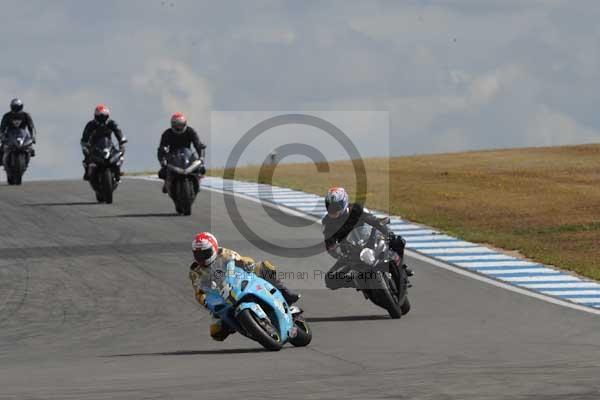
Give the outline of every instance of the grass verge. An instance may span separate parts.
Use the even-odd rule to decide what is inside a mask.
[[[522,255],[542,263],[553,265],[596,279],[600,279],[600,145],[573,146],[499,150],[365,160],[369,185],[365,204],[376,209],[385,210],[413,221],[429,225],[469,241],[488,244],[511,251],[519,251]],[[271,171],[273,184],[322,195],[330,186],[341,185],[353,192],[355,185],[351,161],[330,163],[330,173],[319,174],[314,165],[296,164],[283,164]],[[258,167],[236,168],[235,179],[251,181],[261,180]],[[230,176],[231,171],[213,170],[208,173],[215,176]],[[380,194],[389,190],[389,198]]]

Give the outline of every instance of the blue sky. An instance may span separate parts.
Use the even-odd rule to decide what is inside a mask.
[[[0,103],[21,96],[39,128],[38,155],[29,172],[34,177],[73,177],[81,175],[79,136],[96,103],[107,103],[130,140],[126,164],[128,170],[156,168],[155,152],[160,135],[173,111],[187,112],[190,124],[215,146],[210,162],[221,166],[228,155],[226,147],[244,132],[231,132],[230,137],[210,134],[210,111],[328,110],[389,112],[391,144],[371,147],[365,153],[413,154],[504,147],[554,145],[600,141],[600,26],[600,4],[596,1],[449,0],[445,1],[228,1],[218,2],[152,0],[144,1],[44,1],[4,2],[0,38],[3,55],[0,65]]]

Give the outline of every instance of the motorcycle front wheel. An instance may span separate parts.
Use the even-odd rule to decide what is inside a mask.
[[[266,321],[262,321],[256,317],[254,313],[249,309],[244,309],[238,316],[238,320],[241,325],[249,336],[261,344],[265,349],[273,351],[279,351],[282,347],[281,339],[278,333],[276,333],[274,327],[273,328],[271,333],[268,332],[265,327]]]
[[[14,184],[18,185],[22,185],[22,176],[25,172],[27,160],[26,159],[26,155],[23,153],[19,153],[13,156],[14,163],[13,172],[13,180]]]
[[[105,203],[110,204],[113,202],[113,176],[112,172],[110,168],[106,168],[103,172],[101,178],[101,197]]]
[[[191,182],[189,179],[181,179],[176,182],[176,191],[175,189],[176,197],[176,208],[178,213],[188,216],[191,215],[192,210],[192,206],[194,198],[194,194]]]
[[[368,294],[371,300],[377,305],[387,310],[392,319],[399,319],[403,315],[396,288],[394,283],[390,277],[386,274],[378,271],[375,278],[370,281],[371,287]]]

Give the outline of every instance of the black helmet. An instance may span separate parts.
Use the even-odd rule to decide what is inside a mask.
[[[10,104],[10,108],[12,112],[19,112],[23,110],[23,103],[20,99],[16,98],[15,98],[11,100]]]

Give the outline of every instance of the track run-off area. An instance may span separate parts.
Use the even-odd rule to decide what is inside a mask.
[[[530,296],[460,274],[421,257],[408,256],[406,262],[416,271],[409,294],[414,309],[400,320],[392,320],[353,289],[326,290],[320,277],[334,262],[326,253],[302,255],[302,246],[312,246],[321,240],[320,225],[240,196],[235,198],[239,216],[228,211],[223,199],[232,194],[203,190],[197,197],[191,217],[175,216],[171,200],[160,192],[160,182],[126,178],[116,192],[114,205],[97,204],[87,183],[80,181],[52,181],[26,182],[20,187],[0,186],[0,399],[178,399],[182,398],[365,399],[415,398],[424,399],[600,399],[600,316]],[[212,341],[208,334],[209,314],[194,300],[188,277],[193,234],[203,230],[214,232],[222,245],[258,259],[271,259],[288,278],[287,284],[303,293],[300,303],[313,331],[313,342],[306,348],[285,347],[278,353],[265,352],[258,344],[236,334],[221,343]],[[262,239],[250,241],[236,228],[241,217]],[[289,246],[287,255],[274,249]],[[303,279],[292,278],[300,271]]]

